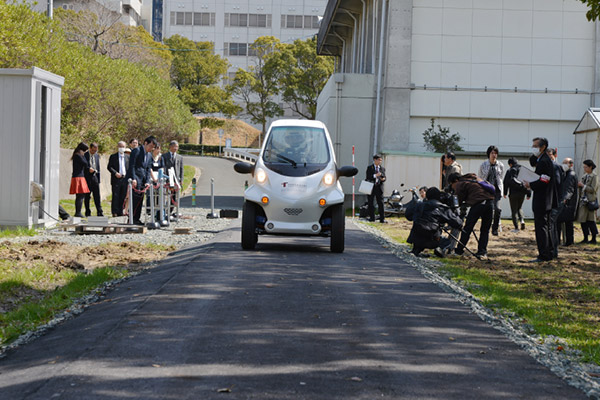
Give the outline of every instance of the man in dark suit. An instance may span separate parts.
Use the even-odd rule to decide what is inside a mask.
[[[144,189],[150,185],[149,180],[149,175],[150,165],[149,160],[152,158],[147,155],[159,144],[154,136],[150,136],[145,139],[143,144],[132,150],[130,157],[129,167],[127,171],[126,180],[132,179],[133,194],[132,198],[133,202],[133,223],[139,225],[143,225],[140,218],[142,209],[142,204],[144,197]]]
[[[167,152],[162,155],[163,163],[165,169],[165,173],[169,174],[172,167],[175,172],[175,177],[179,183],[182,188],[183,180],[183,157],[177,153],[179,146],[177,141],[174,140],[169,143],[169,152]],[[173,191],[171,195],[170,214],[173,214],[174,206],[176,202],[176,193]]]
[[[127,192],[127,183],[126,176],[129,165],[129,155],[125,153],[126,144],[123,140],[118,143],[118,152],[113,154],[110,156],[107,168],[111,175],[112,198],[111,207],[111,212],[113,217],[119,216],[123,216],[124,203]]]
[[[103,212],[101,204],[100,187],[100,158],[98,152],[98,147],[97,143],[91,143],[89,147],[89,151],[84,155],[89,164],[90,168],[84,171],[85,178],[90,192],[85,195],[84,202],[86,211],[85,212],[86,217],[91,216],[90,201],[91,196],[93,195],[95,205],[97,213],[97,216],[103,216]]]
[[[381,166],[382,161],[382,157],[377,154],[373,156],[373,164],[368,166],[366,172],[366,180],[370,182],[374,183],[373,189],[370,195],[368,195],[368,209],[369,221],[375,221],[375,212],[373,202],[374,198],[377,202],[379,214],[379,222],[385,223],[383,199],[383,185],[386,179],[385,168]]]
[[[554,246],[553,235],[551,217],[552,209],[557,207],[558,203],[558,190],[552,161],[547,153],[548,143],[547,138],[534,138],[532,149],[533,156],[531,162],[536,166],[535,173],[541,177],[534,182],[522,181],[526,188],[531,188],[533,192],[533,200],[532,205],[534,216],[535,233],[538,250],[538,257],[531,262],[539,262],[548,261],[555,258]]]

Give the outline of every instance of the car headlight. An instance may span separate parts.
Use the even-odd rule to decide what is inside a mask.
[[[335,181],[335,175],[332,171],[328,172],[323,176],[323,183],[327,186],[328,186],[332,185]]]
[[[267,175],[265,171],[261,168],[258,168],[255,176],[257,182],[261,184],[265,182],[266,180]]]

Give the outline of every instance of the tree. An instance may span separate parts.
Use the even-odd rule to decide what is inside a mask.
[[[63,25],[70,41],[76,41],[89,47],[96,53],[107,54],[110,48],[115,42],[115,31],[120,19],[120,14],[110,9],[109,6],[102,1],[85,1],[80,0],[74,2],[74,6],[82,9],[79,11],[56,9],[55,16]]]
[[[282,99],[289,104],[293,111],[305,118],[313,120],[316,118],[317,100],[320,93],[334,70],[334,61],[332,57],[318,56],[316,52],[316,36],[305,40],[299,40],[294,41],[293,45],[286,46],[286,51],[291,51],[293,62],[285,65],[281,83],[283,88]]]
[[[273,100],[280,92],[280,82],[282,78],[285,64],[292,62],[291,52],[285,52],[282,56],[281,52],[284,48],[276,37],[264,36],[256,39],[250,47],[251,52],[255,55],[254,59],[255,65],[249,67],[247,71],[241,68],[237,70],[233,83],[229,86],[230,91],[243,102],[246,115],[250,116],[252,122],[262,126],[261,134],[264,135],[266,131],[266,124],[268,119],[283,115],[283,109]],[[259,145],[261,139],[259,134]]]
[[[164,77],[168,79],[172,58],[171,53],[166,45],[154,41],[151,35],[142,27],[127,26],[110,17],[120,16],[103,8],[96,3],[91,2],[92,10],[84,10],[76,12],[72,10],[56,9],[55,18],[66,33],[68,40],[80,43],[88,47],[97,53],[102,54],[114,59],[125,59],[132,62],[157,68]],[[98,10],[100,14],[95,14],[94,10]]]
[[[171,81],[174,87],[179,90],[180,97],[189,108],[192,113],[207,115],[222,113],[227,116],[235,115],[240,111],[240,107],[234,103],[231,93],[221,88],[220,83],[227,72],[229,65],[228,61],[214,53],[214,46],[212,42],[195,42],[179,35],[175,35],[165,40],[166,45],[171,49],[173,58],[171,69]],[[202,118],[203,126],[219,125],[217,118]]]
[[[587,19],[590,21],[596,21],[600,16],[600,0],[580,0],[581,2],[589,7],[589,9],[586,14]]]
[[[25,4],[9,4],[0,1],[0,18],[2,25],[0,32],[0,68],[29,68],[35,66],[65,77],[65,82],[62,89],[61,142],[63,146],[71,147],[81,141],[96,141],[105,148],[114,146],[117,141],[136,136],[155,134],[163,141],[185,138],[198,130],[198,124],[186,105],[179,99],[177,90],[171,87],[170,80],[163,77],[157,68],[135,63],[122,59],[115,59],[93,52],[91,48],[69,40],[58,22],[50,20],[44,15],[33,11]]]
[[[431,127],[424,131],[423,136],[426,148],[431,151],[439,153],[444,153],[448,151],[463,151],[462,147],[458,144],[461,140],[461,136],[458,132],[454,134],[450,134],[450,128],[446,127],[441,127],[441,125],[437,124],[438,131],[435,131],[435,119],[431,118]]]

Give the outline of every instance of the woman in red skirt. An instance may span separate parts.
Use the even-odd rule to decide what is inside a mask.
[[[85,194],[90,192],[84,175],[84,171],[89,168],[89,164],[84,155],[88,149],[88,145],[82,142],[81,141],[74,151],[71,159],[73,168],[70,190],[70,194],[75,194],[76,196],[75,209],[76,207],[75,217],[83,217],[81,211],[85,195]]]

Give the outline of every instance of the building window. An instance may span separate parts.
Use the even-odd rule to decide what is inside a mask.
[[[271,27],[272,15],[270,14],[251,14],[229,13],[225,13],[224,22],[225,26],[238,27]]]
[[[298,29],[318,29],[319,25],[318,16],[311,16],[307,15],[303,16],[299,15],[281,15],[281,28]]]
[[[225,43],[225,56],[246,56],[247,54],[248,44],[246,43]]]
[[[206,26],[215,26],[215,13],[177,12],[171,12],[170,19],[171,25],[183,25]]]

